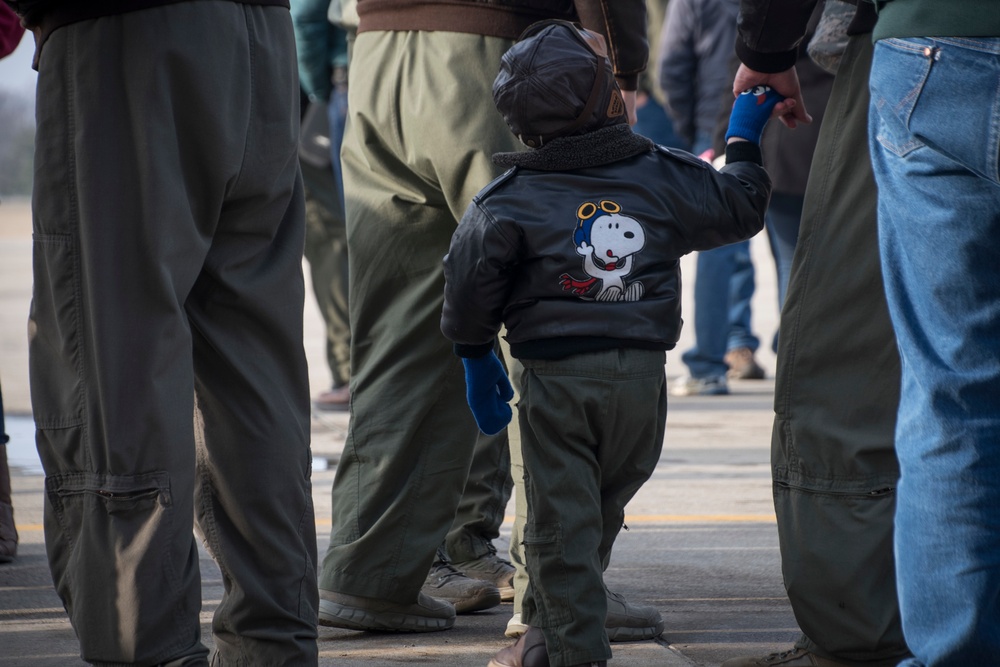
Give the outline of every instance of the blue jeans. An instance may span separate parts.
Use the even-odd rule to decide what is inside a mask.
[[[647,95],[645,104],[636,108],[637,123],[632,127],[634,132],[648,138],[658,144],[669,147],[686,148],[686,142],[676,134],[671,120],[664,109],[652,95]]]
[[[901,472],[896,519],[896,560],[904,634],[915,657],[902,665],[935,667],[997,664],[1000,648],[1000,266],[997,251],[1000,234],[1000,183],[997,178],[1000,142],[1000,38],[909,38],[878,41],[871,72],[870,145],[879,192],[880,250],[888,303],[902,359],[902,383],[896,437]]]
[[[701,378],[725,375],[728,369],[723,357],[728,350],[746,346],[755,352],[760,342],[750,331],[751,311],[750,302],[755,288],[753,263],[751,262],[749,240],[698,253],[696,267],[696,279],[694,291],[694,312],[695,346],[682,355],[682,360],[687,366],[692,377]]]
[[[330,136],[331,166],[339,189],[342,211],[345,204],[344,199],[343,172],[340,155],[346,124],[348,105],[347,85],[340,84],[333,87],[328,105],[328,119]]]
[[[778,303],[779,309],[783,306],[787,292],[793,256],[797,242],[804,200],[804,195],[773,193],[765,216],[767,233],[772,255],[775,261],[778,286]]]
[[[775,262],[778,287],[778,307],[780,311],[784,304],[790,276],[793,257],[798,238],[804,201],[804,195],[781,193],[773,193],[765,216],[766,228],[772,255]],[[778,332],[775,333],[772,343],[772,351],[777,352]]]

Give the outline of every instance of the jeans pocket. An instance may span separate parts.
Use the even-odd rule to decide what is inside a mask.
[[[80,307],[77,294],[78,268],[76,246],[71,236],[36,234],[33,239],[34,283],[29,319],[29,340],[31,395],[33,415],[39,429],[59,429],[79,426],[83,421],[82,356],[80,334]]]
[[[996,122],[1000,107],[1000,38],[911,38],[881,40],[876,46],[871,77],[872,99],[879,116],[876,137],[885,148],[901,156],[924,144],[959,165],[997,184],[1000,161],[1000,126]]]
[[[531,620],[531,624],[538,627],[553,627],[566,624],[572,621],[573,617],[568,586],[569,582],[564,563],[564,545],[561,526],[557,524],[535,524],[527,523],[524,528],[523,543],[528,564],[530,594],[524,601],[525,612]]]
[[[931,70],[932,58],[921,45],[898,39],[889,39],[879,41],[870,76],[871,107],[877,114],[877,122],[872,118],[873,127],[877,128],[875,137],[884,148],[901,157],[921,147],[923,143],[911,135],[909,128],[910,119]]]

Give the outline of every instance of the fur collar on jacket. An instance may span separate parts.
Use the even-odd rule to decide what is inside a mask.
[[[623,124],[603,128],[586,134],[556,138],[539,148],[526,151],[497,153],[493,155],[493,163],[506,168],[517,166],[528,169],[547,171],[564,171],[604,165],[631,157],[651,150],[654,146],[653,142],[647,138],[632,132],[630,126]]]

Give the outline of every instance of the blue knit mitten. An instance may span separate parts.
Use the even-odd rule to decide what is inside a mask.
[[[744,91],[737,96],[732,109],[729,126],[725,137],[727,141],[732,137],[739,137],[759,145],[762,132],[770,117],[772,110],[784,97],[769,86],[760,85]]]
[[[504,429],[512,418],[512,410],[508,403],[515,395],[503,366],[493,350],[489,354],[478,358],[463,358],[467,391],[467,400],[477,424],[482,432],[487,435],[493,435]]]

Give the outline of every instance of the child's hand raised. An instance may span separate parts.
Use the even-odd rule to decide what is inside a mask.
[[[737,138],[759,144],[762,132],[770,117],[774,108],[784,97],[769,86],[759,85],[743,91],[736,97],[731,114],[729,127],[726,134],[727,143],[731,138]]]

